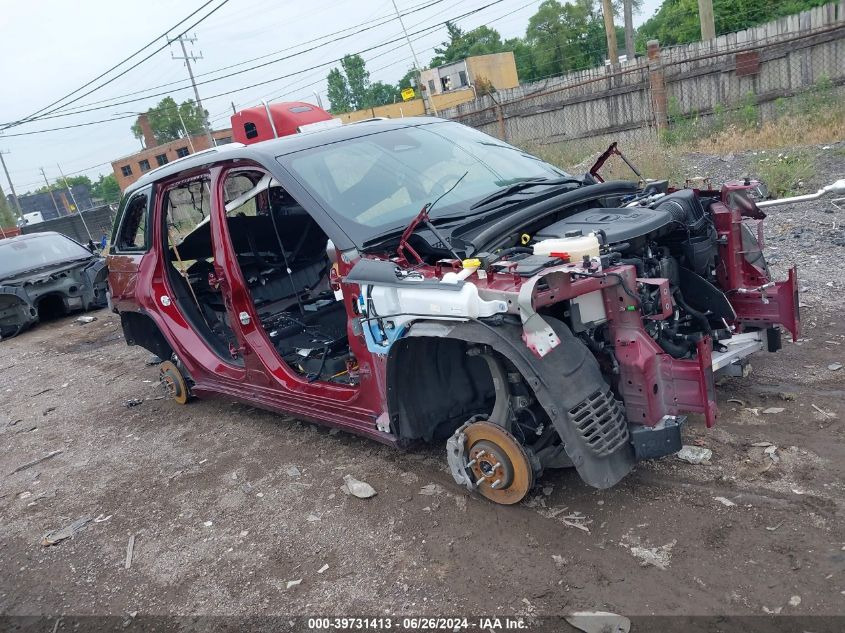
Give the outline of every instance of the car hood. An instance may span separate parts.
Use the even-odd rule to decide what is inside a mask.
[[[100,258],[92,255],[89,259],[77,259],[61,262],[33,270],[17,272],[9,275],[0,274],[0,285],[19,285],[39,283],[48,280],[57,274],[66,271],[86,266]]]

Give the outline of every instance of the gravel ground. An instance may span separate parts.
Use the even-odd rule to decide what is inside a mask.
[[[802,302],[809,305],[815,303],[832,308],[842,308],[845,303],[845,269],[837,264],[845,255],[845,199],[840,204],[840,210],[830,201],[837,197],[829,195],[819,200],[775,207],[766,210],[768,218],[764,221],[767,257],[772,270],[783,277],[791,265],[797,265],[801,282]],[[814,193],[820,188],[845,177],[845,141],[833,144],[796,148],[787,152],[780,150],[750,151],[742,154],[721,156],[695,154],[684,157],[690,174],[710,176],[715,184],[747,175],[759,179],[756,169],[760,159],[777,160],[779,155],[798,151],[813,159],[816,171],[803,185],[800,194]]]
[[[773,209],[766,223],[775,269],[781,275],[790,260],[797,260],[804,290],[804,338],[775,355],[759,354],[749,379],[726,379],[719,387],[720,423],[708,432],[698,419],[686,426],[686,442],[712,448],[712,462],[694,466],[671,457],[642,464],[618,486],[602,492],[586,487],[571,469],[548,473],[525,502],[512,508],[494,505],[457,488],[446,469],[442,445],[408,453],[224,400],[199,400],[182,407],[162,398],[146,351],[124,345],[117,317],[101,310],[92,324],[80,325],[72,318],[40,326],[0,346],[0,615],[66,615],[58,630],[73,630],[72,616],[109,614],[133,620],[129,614],[156,615],[459,615],[476,614],[542,616],[595,608],[630,615],[785,615],[842,616],[845,612],[845,455],[843,437],[845,371],[828,368],[845,362],[845,319],[841,317],[844,248],[833,244],[843,212],[830,213],[827,202]],[[734,177],[749,158],[690,157],[690,164]],[[367,501],[340,492],[346,473],[370,483],[379,493]],[[52,546],[41,545],[44,535],[86,517],[94,519],[73,537]],[[845,173],[843,157],[808,185],[811,191]],[[62,452],[16,473],[16,468],[56,451]],[[126,569],[127,543],[135,536],[131,565]]]

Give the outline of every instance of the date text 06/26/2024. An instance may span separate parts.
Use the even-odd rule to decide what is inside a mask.
[[[308,618],[307,629],[312,632],[331,631],[392,630],[406,631],[429,630],[438,630],[451,631],[476,629],[485,631],[514,630],[528,630],[528,624],[523,618],[499,617],[480,617],[476,618],[458,617],[435,617],[404,617],[400,618],[384,617],[322,617]]]

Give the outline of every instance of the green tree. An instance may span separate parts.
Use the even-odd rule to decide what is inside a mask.
[[[78,185],[83,185],[91,189],[92,183],[89,177],[84,175],[70,176],[66,179],[68,187],[74,187]],[[35,190],[35,193],[44,193],[51,191],[65,190],[66,188],[64,179],[59,178],[49,185],[49,190],[46,185]]]
[[[199,108],[193,100],[187,100],[178,105],[172,97],[165,97],[153,108],[149,109],[146,113],[151,127],[158,143],[162,144],[185,137],[185,129],[189,135],[199,134],[203,132],[208,122],[208,112]],[[138,121],[130,127],[135,138],[143,139],[143,134],[140,124]]]
[[[503,44],[504,51],[513,51],[518,76],[521,81],[529,81],[541,75],[536,70],[534,58],[534,48],[521,38],[512,38],[505,41]]]
[[[830,0],[713,0],[714,19],[717,34],[734,32],[825,4]],[[657,38],[661,45],[669,45],[693,42],[701,39],[697,0],[665,0],[652,17],[639,27],[636,38],[638,50],[645,50],[646,41]]]
[[[485,25],[465,33],[461,28],[450,22],[446,23],[448,39],[434,49],[435,55],[430,64],[433,67],[461,60],[467,57],[501,52],[505,49],[499,33]]]
[[[401,100],[401,95],[400,90],[397,86],[379,81],[371,84],[368,91],[367,98],[367,105],[364,107],[373,107],[393,103]]]
[[[539,77],[560,74],[573,70],[586,68],[604,63],[607,49],[602,16],[594,0],[579,0],[573,3],[562,4],[556,0],[545,0],[539,7],[537,12],[529,19],[525,40],[530,47],[533,61],[533,72]]]
[[[115,203],[119,200],[121,192],[114,174],[109,174],[105,176],[101,174],[98,180],[92,185],[91,192],[93,198],[101,199],[107,204]]]
[[[369,73],[366,69],[365,62],[360,55],[345,55],[341,61],[341,66],[346,78],[350,97],[350,103],[353,108],[357,110],[365,107],[369,107],[369,94],[370,82]]]
[[[353,109],[351,105],[351,99],[348,86],[345,75],[338,68],[332,68],[329,72],[327,78],[327,94],[330,104],[330,111],[334,114],[338,114],[351,111]]]
[[[0,195],[0,226],[5,227],[13,227],[16,225],[17,217],[13,211],[5,196]]]
[[[398,86],[379,81],[372,83],[363,58],[357,55],[346,55],[341,61],[341,68],[332,68],[328,74],[327,79],[328,87],[327,91],[330,104],[330,111],[336,114],[393,103],[400,98]]]

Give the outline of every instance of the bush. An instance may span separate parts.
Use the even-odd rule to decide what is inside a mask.
[[[713,114],[711,124],[709,130],[710,133],[717,134],[723,131],[727,124],[726,110],[723,104],[717,103],[713,109]]]
[[[17,218],[4,197],[0,194],[0,226],[5,227],[15,227]]]
[[[688,116],[683,113],[677,98],[673,96],[668,99],[667,114],[668,125],[662,134],[662,140],[669,145],[678,145],[688,143],[699,137],[702,131],[702,127],[697,111],[693,110]]]
[[[758,159],[757,170],[761,180],[766,184],[772,196],[778,198],[794,195],[803,187],[803,182],[813,174],[813,164],[811,159],[805,155],[800,153],[787,154],[781,153],[776,156],[772,155]]]
[[[753,92],[748,92],[745,96],[736,112],[735,118],[739,127],[747,130],[752,129],[757,127],[758,119],[758,109],[756,103],[756,98]]]

